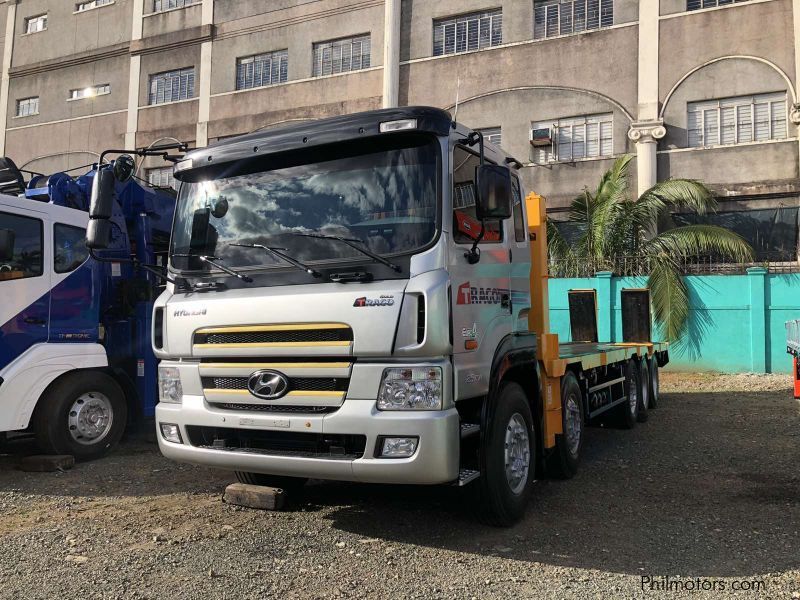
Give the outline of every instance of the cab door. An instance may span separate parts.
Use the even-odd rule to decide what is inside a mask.
[[[0,203],[0,229],[10,230],[13,236],[13,252],[10,260],[0,261],[0,359],[0,372],[29,348],[35,344],[47,342],[49,337],[50,269],[44,267],[49,259],[48,234],[50,225],[44,214]]]
[[[453,210],[451,227],[452,245],[449,261],[449,269],[451,277],[455,395],[456,400],[483,395],[488,391],[490,370],[495,351],[503,338],[512,332],[512,306],[510,285],[511,261],[509,241],[510,221],[487,221],[484,236],[479,244],[480,260],[471,265],[464,255],[472,246],[480,231],[481,224],[475,217],[476,190],[475,175],[480,162],[479,156],[465,147],[455,146],[453,153],[453,177],[451,193]]]

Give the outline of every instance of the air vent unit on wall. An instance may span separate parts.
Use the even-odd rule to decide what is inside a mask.
[[[532,146],[538,147],[543,146],[552,146],[551,128],[539,128],[537,129],[531,129],[531,135],[530,142]]]

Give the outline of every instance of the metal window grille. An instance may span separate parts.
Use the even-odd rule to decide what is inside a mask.
[[[473,51],[502,44],[502,9],[490,10],[492,11],[477,12],[459,16],[434,20],[433,31],[433,52],[434,56]]]
[[[147,180],[150,186],[154,187],[178,189],[173,174],[173,167],[164,167],[162,168],[154,168],[146,170]]]
[[[173,102],[193,98],[195,78],[194,68],[192,67],[156,74],[150,76],[149,105]]]
[[[99,85],[84,88],[70,90],[69,99],[75,100],[109,94],[111,90],[110,84],[103,84]]]
[[[533,162],[542,164],[559,161],[570,161],[591,158],[609,157],[613,155],[613,113],[591,115],[563,118],[555,122],[551,121],[534,122],[531,130],[550,128],[553,142],[550,146],[536,146],[533,151]]]
[[[27,18],[25,21],[25,29],[26,33],[33,33],[45,30],[47,29],[47,25],[48,15],[44,14]]]
[[[788,133],[786,92],[779,92],[688,103],[687,111],[687,142],[689,147],[704,147],[720,145],[729,145],[760,141],[785,139]]]
[[[534,0],[534,39],[541,39],[563,35],[568,35],[601,28],[612,26],[614,22],[613,15],[613,0],[544,0],[540,2]]]
[[[84,2],[80,2],[76,4],[75,12],[80,12],[92,9],[98,7],[114,3],[115,0],[91,0]]]
[[[748,0],[687,0],[686,5],[686,10],[688,11],[727,5],[746,1]]]
[[[480,130],[484,136],[484,140],[495,145],[500,146],[502,145],[502,135],[500,126],[493,128],[488,128]]]
[[[316,43],[313,46],[313,73],[315,77],[370,68],[370,57],[371,43],[369,34],[356,37]]]
[[[23,117],[38,114],[39,112],[39,97],[32,97],[23,99],[17,100],[17,108],[16,115],[19,117]]]
[[[179,8],[199,3],[202,0],[153,0],[152,5],[152,12],[160,12],[176,8]]]
[[[237,60],[236,85],[236,90],[248,89],[286,82],[288,77],[288,50],[282,50],[273,52],[241,58]]]

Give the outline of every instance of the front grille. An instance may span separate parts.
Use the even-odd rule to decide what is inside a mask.
[[[272,413],[312,414],[329,414],[337,411],[339,406],[299,406],[295,405],[291,406],[279,405],[249,404],[223,403],[210,403],[211,407],[224,410],[247,411],[254,411]]]
[[[290,456],[338,460],[354,460],[363,457],[366,444],[366,435],[324,434],[207,427],[187,426],[188,443],[197,447],[236,452],[278,456]]]
[[[319,391],[347,391],[348,385],[348,378],[327,378],[295,377],[293,378],[287,378],[289,385],[288,391],[306,391],[310,392]],[[203,388],[207,390],[221,389],[242,390],[248,389],[248,383],[249,377],[203,377],[202,382]]]
[[[194,344],[245,344],[268,343],[301,343],[353,341],[352,329],[346,328],[331,329],[283,330],[226,332],[216,333],[207,333],[200,332],[194,335]]]

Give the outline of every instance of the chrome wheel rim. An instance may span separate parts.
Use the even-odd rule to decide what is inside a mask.
[[[77,398],[70,409],[68,416],[68,428],[73,441],[83,445],[90,445],[98,443],[108,435],[113,423],[113,411],[110,400],[104,394],[97,392],[87,392]]]
[[[527,424],[523,416],[518,413],[514,413],[507,424],[505,436],[505,469],[507,481],[511,490],[515,494],[521,494],[527,483],[530,465],[530,441]]]
[[[569,452],[574,456],[577,456],[581,439],[582,427],[582,419],[581,410],[575,395],[571,394],[566,401],[565,426]]]
[[[649,370],[646,363],[644,361],[642,364],[641,376],[642,378],[642,405],[645,409],[649,409],[649,399],[650,395],[649,382]]]
[[[631,415],[635,415],[637,410],[638,402],[638,381],[634,375],[630,380],[629,389],[629,407]]]

